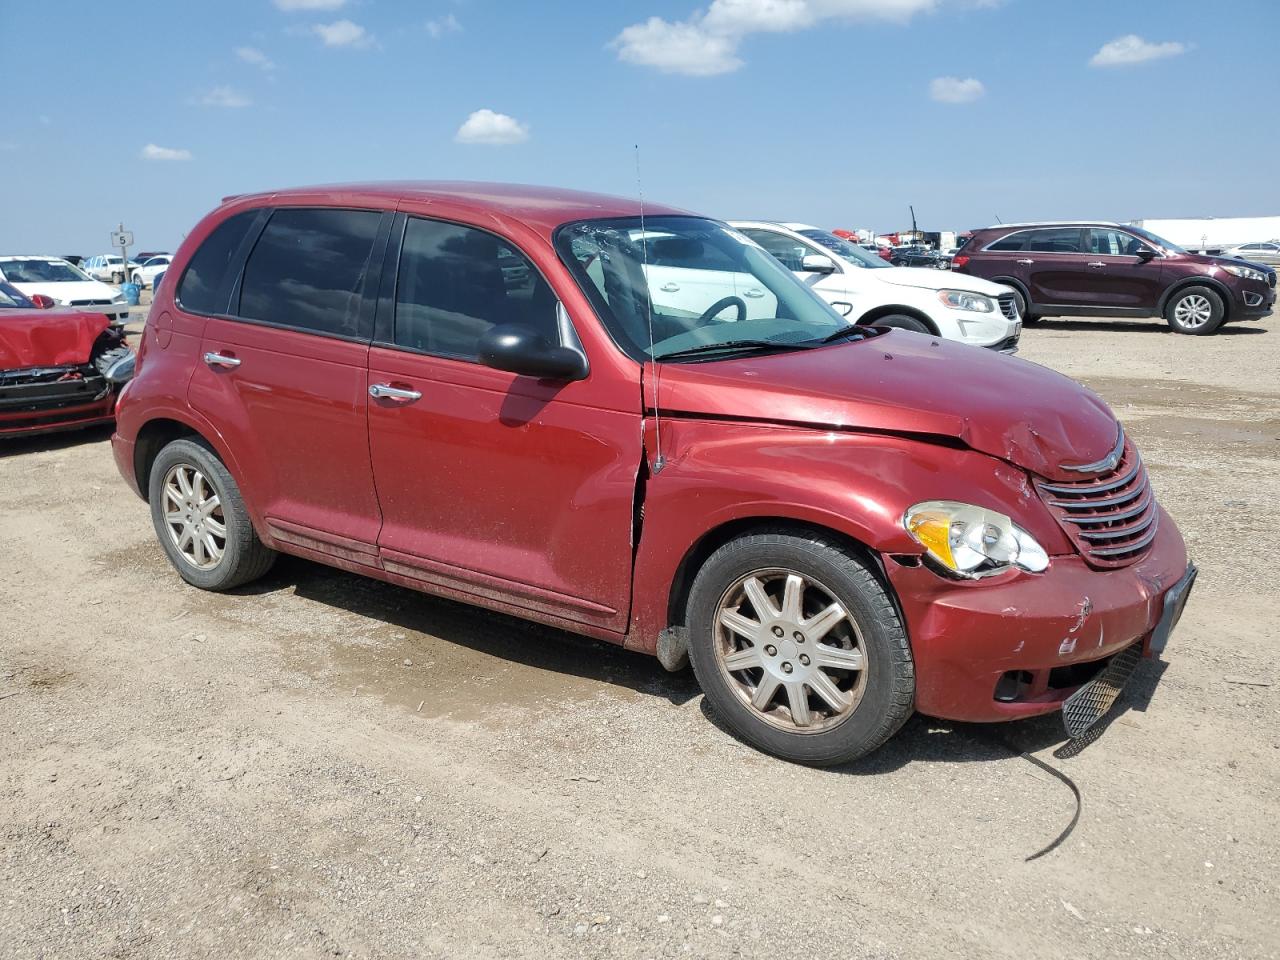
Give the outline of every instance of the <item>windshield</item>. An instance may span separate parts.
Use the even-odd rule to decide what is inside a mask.
[[[28,299],[20,291],[6,283],[0,281],[0,309],[21,308],[33,308],[34,304]]]
[[[0,260],[0,277],[12,283],[82,282],[92,279],[65,261],[53,260],[25,259],[26,260]]]
[[[665,216],[646,218],[643,231],[639,218],[581,221],[564,225],[555,232],[556,248],[616,342],[636,360],[661,359],[673,353],[706,348],[696,359],[722,359],[737,349],[797,349],[812,346],[847,326],[847,322],[751,239],[721,223],[698,218]]]
[[[814,229],[805,229],[798,232],[803,236],[816,242],[834,253],[843,260],[860,267],[875,269],[892,267],[889,263],[878,256],[850,242],[825,231]]]
[[[1161,237],[1143,229],[1135,227],[1127,227],[1131,232],[1168,252],[1185,254],[1187,251],[1178,245],[1166,240]]]

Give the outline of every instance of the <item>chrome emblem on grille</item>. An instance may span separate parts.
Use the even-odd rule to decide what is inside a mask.
[[[1109,472],[1115,469],[1123,457],[1125,441],[1123,430],[1121,428],[1115,448],[1103,459],[1087,464],[1061,464],[1061,469],[1085,474]]]

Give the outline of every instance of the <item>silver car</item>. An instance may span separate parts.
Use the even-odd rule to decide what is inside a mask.
[[[1280,241],[1271,241],[1247,243],[1224,251],[1224,256],[1237,258],[1252,262],[1273,265],[1280,265]]]

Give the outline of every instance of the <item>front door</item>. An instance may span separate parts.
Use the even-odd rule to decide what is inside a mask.
[[[398,275],[384,279],[378,326],[387,342],[373,345],[368,369],[370,447],[383,524],[378,543],[384,569],[469,599],[478,598],[623,633],[629,613],[635,485],[642,458],[638,385],[633,409],[611,409],[589,379],[572,383],[541,381],[493,369],[478,363],[478,339],[494,324],[530,326],[552,342],[575,343],[572,326],[547,280],[513,243],[478,228],[407,216],[400,239],[393,235],[388,257],[398,255]],[[393,314],[384,327],[383,309]]]
[[[1088,231],[1088,254],[1086,268],[1090,282],[1082,303],[1088,306],[1157,312],[1164,287],[1162,281],[1162,261],[1150,246],[1122,229],[1095,227]],[[1149,256],[1139,257],[1139,251],[1149,251]]]
[[[283,208],[273,212],[247,259],[239,287],[229,306],[233,318],[213,317],[205,324],[200,360],[189,386],[189,402],[212,421],[237,457],[241,483],[274,536],[297,545],[376,566],[376,539],[381,520],[375,495],[368,445],[366,377],[379,256],[378,240],[385,244],[382,213],[356,210]]]

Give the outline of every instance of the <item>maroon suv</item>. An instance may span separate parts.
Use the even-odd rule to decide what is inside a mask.
[[[1227,321],[1257,320],[1269,314],[1275,302],[1276,272],[1263,264],[1194,254],[1142,229],[1112,223],[1066,222],[1007,224],[977,230],[954,260],[952,269],[1012,286],[1017,293],[1021,315],[1029,322],[1045,315],[1112,317],[1164,317],[1175,332],[1196,335],[1211,334]]]

